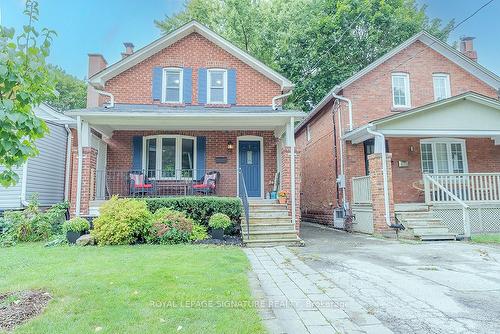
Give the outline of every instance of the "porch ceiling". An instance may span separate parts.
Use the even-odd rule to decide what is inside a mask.
[[[346,134],[343,138],[355,144],[374,137],[366,130],[369,128],[377,131],[388,137],[485,137],[500,141],[500,101],[471,92],[424,106],[377,120]]]
[[[276,111],[242,112],[214,111],[208,112],[178,111],[174,112],[136,111],[115,111],[111,110],[99,111],[89,111],[85,110],[72,111],[65,113],[70,116],[80,116],[82,120],[88,122],[90,126],[106,135],[115,130],[226,130],[269,130],[282,132],[284,127],[288,125],[291,117],[299,120],[307,115],[299,111]]]

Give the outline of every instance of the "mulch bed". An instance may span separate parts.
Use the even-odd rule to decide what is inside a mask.
[[[221,245],[227,245],[242,246],[242,241],[240,237],[238,236],[224,236],[224,240],[209,238],[210,239],[201,240],[194,242],[197,244],[202,244]]]
[[[5,330],[10,331],[16,326],[21,324],[41,313],[52,297],[49,293],[39,290],[25,290],[21,291],[11,292],[0,294],[0,330]]]

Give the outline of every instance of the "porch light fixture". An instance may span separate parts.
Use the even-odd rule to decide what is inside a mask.
[[[233,150],[234,146],[232,142],[233,141],[228,141],[227,145],[227,149],[230,151]]]
[[[415,151],[415,147],[412,145],[410,145],[409,148],[409,152],[414,152]]]

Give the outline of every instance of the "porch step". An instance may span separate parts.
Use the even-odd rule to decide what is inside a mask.
[[[294,237],[296,238],[284,239],[268,239],[264,240],[260,239],[248,240],[243,240],[244,243],[246,247],[271,247],[280,246],[285,245],[283,246],[297,247],[304,246],[304,241],[299,238],[300,237]]]
[[[273,222],[272,224],[268,223],[254,223],[249,226],[251,231],[259,232],[274,231],[291,231],[295,233],[295,226],[290,222],[292,221],[290,221],[283,223],[279,223]],[[242,231],[246,232],[246,223],[243,222],[241,227]]]
[[[250,225],[259,224],[267,224],[269,225],[287,223],[293,225],[289,216],[275,217],[254,217],[250,216],[249,223]],[[244,217],[240,220],[242,221],[242,225],[246,225],[246,221]]]
[[[259,210],[257,211],[250,209],[250,219],[255,218],[282,218],[289,217],[289,215],[288,211],[284,210]]]
[[[444,224],[440,218],[434,218],[431,212],[422,210],[412,211],[400,211],[396,213],[396,216],[400,222],[407,230],[402,231],[401,236],[426,241],[451,240],[455,240],[457,236],[449,232],[449,228]]]
[[[297,237],[295,230],[283,231],[255,231],[251,230],[249,235],[249,240],[274,240],[289,239],[293,239]],[[243,240],[247,240],[247,234],[245,229],[242,229],[242,234]]]
[[[256,211],[269,210],[280,210],[287,211],[287,207],[286,204],[253,204],[249,203],[249,205],[251,209]]]

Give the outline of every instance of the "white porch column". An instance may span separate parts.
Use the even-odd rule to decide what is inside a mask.
[[[296,225],[296,191],[295,176],[296,178],[295,171],[295,142],[294,125],[295,121],[294,117],[291,117],[289,126],[287,128],[287,143],[290,148],[290,184],[291,206],[292,204],[291,212],[292,220]]]

